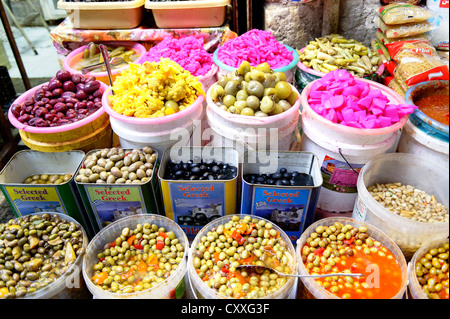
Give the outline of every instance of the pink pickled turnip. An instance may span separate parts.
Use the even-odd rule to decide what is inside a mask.
[[[356,80],[354,76],[344,69],[332,71],[328,73],[322,78],[314,82],[311,86],[308,102],[311,108],[317,113],[327,119],[335,123],[351,127],[366,129],[374,129],[388,127],[400,121],[403,117],[413,113],[417,107],[413,105],[401,104],[392,104],[380,89],[371,88],[369,84],[361,81]]]
[[[218,50],[218,59],[223,63],[231,67],[236,68],[244,61],[248,61],[250,65],[255,66],[267,62],[272,69],[280,68],[291,63],[293,59],[293,54],[282,44],[277,41],[270,31],[264,31],[253,29],[239,36],[224,43]]]

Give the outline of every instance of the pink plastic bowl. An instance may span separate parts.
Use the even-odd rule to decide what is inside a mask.
[[[83,126],[96,120],[106,112],[101,107],[95,112],[84,119],[80,120],[76,122],[64,125],[53,127],[39,127],[31,126],[21,123],[17,119],[12,113],[10,108],[8,112],[8,118],[11,124],[18,129],[26,132],[33,133],[43,133],[47,134],[64,132],[77,129]],[[12,104],[17,104],[22,105],[28,97],[33,96],[38,89],[44,85],[48,84],[48,82],[37,86],[25,92],[16,99]],[[105,83],[100,82],[101,87],[104,91],[104,96],[108,87]]]
[[[74,74],[81,74],[81,71],[73,69],[73,67],[82,57],[84,50],[89,46],[85,45],[73,51],[64,59],[63,64],[64,69]],[[123,41],[123,42],[117,41],[119,42],[108,42],[107,45],[114,47],[125,46],[126,48],[130,48],[141,54],[133,63],[139,63],[140,59],[145,55],[146,51],[145,47],[139,43]],[[106,71],[102,72],[90,72],[86,75],[95,76],[99,80],[105,83],[109,83],[108,75]],[[121,68],[116,69],[112,70],[112,77],[114,77],[120,72],[129,68],[128,65]]]

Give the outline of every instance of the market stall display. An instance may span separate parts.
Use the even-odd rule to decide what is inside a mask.
[[[81,264],[88,242],[87,236],[82,226],[68,215],[53,212],[49,212],[24,216],[0,225],[0,243],[3,257],[0,261],[1,268],[0,289],[0,299],[22,298],[27,299],[67,299],[76,298],[77,290],[69,287],[65,284],[69,278],[75,278],[81,271]]]
[[[72,51],[64,60],[63,64],[63,68],[73,74],[80,74],[94,77],[98,80],[110,86],[110,84],[106,68],[98,45],[92,42],[86,45]],[[112,81],[114,81],[116,76],[122,71],[128,68],[130,62],[139,63],[146,51],[144,46],[138,43],[130,42],[108,42],[107,44],[108,54],[111,59],[110,63],[112,70]]]
[[[449,232],[448,209],[448,203],[447,176],[448,166],[440,165],[431,160],[424,161],[421,157],[411,154],[393,153],[378,156],[367,163],[362,169],[359,175],[357,184],[358,196],[353,212],[353,218],[369,223],[385,232],[401,249],[405,257],[409,260],[418,249],[427,242],[447,236]],[[384,199],[381,184],[398,183],[405,185],[409,185],[426,193],[425,201],[414,191],[407,196],[405,194],[405,199],[409,197],[408,203],[403,203],[402,195],[395,193],[391,196],[389,191],[384,192]],[[383,198],[383,205],[370,194],[369,190],[373,185],[377,185],[377,190],[375,196]],[[394,211],[394,201],[396,205],[405,205],[398,216]],[[411,201],[418,202],[410,207],[408,205]],[[433,210],[433,202],[437,202]],[[381,191],[377,192],[379,184]],[[418,176],[427,176],[424,179]]]
[[[402,299],[407,287],[407,266],[404,256],[398,247],[384,232],[370,224],[359,222],[349,218],[337,218],[325,218],[314,223],[305,231],[297,242],[296,257],[298,261],[298,274],[315,274],[343,272],[365,274],[364,277],[357,278],[333,276],[323,280],[308,278],[300,278],[297,298],[316,299]],[[370,277],[376,268],[377,275],[376,282]]]
[[[220,217],[236,213],[238,200],[239,158],[237,151],[231,148],[211,147],[181,147],[175,146],[166,150],[162,159],[158,175],[160,182],[166,216],[174,220],[186,233],[189,239],[193,239],[203,226]]]
[[[74,179],[90,223],[97,232],[111,223],[125,216],[147,213],[152,214],[161,214],[159,191],[156,170],[159,164],[158,153],[148,146],[141,149],[126,149],[114,148],[94,149],[86,154],[74,175]]]
[[[430,242],[429,242],[422,247],[414,254],[413,258],[409,264],[408,271],[408,278],[409,282],[408,289],[408,296],[413,299],[449,299],[449,289],[448,285],[449,275],[449,243],[448,239],[442,239]]]
[[[83,276],[88,288],[95,298],[102,299],[182,299],[185,295],[184,277],[186,272],[186,260],[185,256],[188,251],[189,243],[185,234],[178,225],[166,217],[152,214],[130,216],[119,220],[111,224],[96,235],[87,246],[85,255],[83,259]]]
[[[277,226],[265,219],[260,217],[247,215],[235,215],[222,217],[206,225],[198,234],[191,245],[188,257],[188,273],[193,292],[197,299],[282,299],[286,299],[291,292],[295,281],[293,277],[280,276],[269,270],[262,272],[238,268],[239,265],[263,265],[274,268],[282,273],[295,274],[298,261],[294,258],[295,251],[293,245],[284,232]],[[224,244],[229,240],[235,245]]]

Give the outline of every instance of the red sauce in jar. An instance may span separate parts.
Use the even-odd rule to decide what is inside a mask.
[[[433,119],[443,124],[449,125],[449,95],[430,95],[432,96],[427,96],[414,101],[415,105],[419,107],[419,110]]]

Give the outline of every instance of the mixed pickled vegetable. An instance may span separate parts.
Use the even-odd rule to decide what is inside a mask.
[[[267,269],[237,268],[241,265],[248,265],[265,266],[275,269],[281,273],[290,274],[294,273],[294,258],[288,248],[288,244],[284,240],[270,222],[248,216],[243,217],[233,216],[231,220],[214,228],[199,240],[193,260],[193,264],[197,274],[207,286],[226,297],[240,299],[252,299],[266,297],[276,292],[288,282],[288,277],[281,276]]]
[[[98,261],[93,267],[94,272],[91,280],[102,289],[109,292],[120,294],[134,293],[152,288],[167,279],[177,268],[183,260],[185,252],[183,246],[179,241],[174,232],[166,229],[155,224],[145,223],[143,224],[137,224],[135,228],[131,229],[127,227],[123,228],[121,234],[113,241],[104,245],[103,250],[97,255]]]

